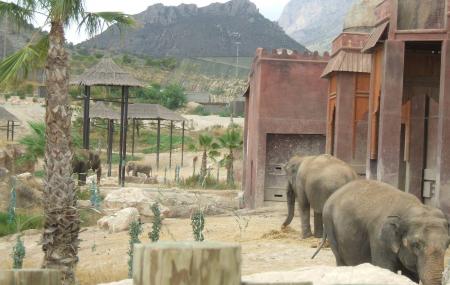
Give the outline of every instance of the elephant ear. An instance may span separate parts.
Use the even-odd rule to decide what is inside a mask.
[[[399,251],[402,241],[403,230],[401,218],[398,216],[389,216],[386,220],[382,227],[380,235],[380,240],[384,242],[386,246],[392,250],[396,255]]]

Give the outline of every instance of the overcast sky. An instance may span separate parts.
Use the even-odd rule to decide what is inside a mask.
[[[92,12],[105,11],[118,11],[130,14],[136,14],[145,10],[149,6],[158,3],[162,3],[167,6],[175,6],[183,3],[190,4],[196,4],[199,6],[205,6],[215,2],[219,2],[223,3],[228,1],[226,0],[86,0],[87,10]],[[284,7],[289,0],[252,0],[258,7],[261,13],[267,18],[273,21],[277,21]],[[68,42],[78,43],[85,40],[88,37],[84,34],[79,34],[76,29],[68,31],[67,36]]]

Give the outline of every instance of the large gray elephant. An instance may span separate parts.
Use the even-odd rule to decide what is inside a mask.
[[[72,164],[73,173],[78,173],[78,185],[85,185],[86,181],[86,177],[89,169],[92,169],[96,173],[97,179],[97,183],[99,186],[102,172],[101,161],[99,153],[92,151],[84,149],[80,149],[75,152],[73,157]]]
[[[302,229],[302,238],[307,238],[312,236],[310,221],[310,207],[314,212],[314,233],[316,237],[322,237],[323,226],[322,219],[322,210],[325,203],[329,196],[342,186],[353,180],[357,179],[357,174],[350,165],[330,155],[325,154],[316,156],[293,156],[285,166],[285,170],[288,178],[287,195],[288,215],[283,225],[283,228],[290,224],[294,216],[295,204],[295,200],[297,197],[300,212]]]
[[[387,184],[376,181],[359,180],[347,184],[329,198],[324,207],[323,215],[325,239],[328,239],[338,266],[353,266],[364,263],[369,263],[396,272],[400,270],[403,274],[416,282],[421,281],[423,285],[440,285],[444,266],[444,255],[450,241],[448,223],[442,211],[422,204],[415,196],[401,191]]]

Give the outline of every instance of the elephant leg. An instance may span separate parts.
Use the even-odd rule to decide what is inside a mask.
[[[303,193],[299,193],[302,195],[298,195],[298,202],[301,220],[302,232],[302,238],[305,239],[310,237],[313,236],[312,233],[310,223],[310,204],[305,194]]]
[[[322,213],[314,212],[314,236],[317,238],[321,238],[323,235],[323,228]]]

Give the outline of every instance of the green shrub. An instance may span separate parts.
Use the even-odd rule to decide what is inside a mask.
[[[192,112],[191,110],[191,114],[196,115],[204,116],[208,116],[212,114],[204,108],[206,107],[199,105],[201,106],[197,106]]]
[[[139,237],[143,230],[142,225],[139,221],[134,221],[130,223],[129,228],[129,237],[130,235],[129,244],[129,248],[128,253],[129,257],[128,264],[129,271],[128,272],[128,277],[132,278],[133,266],[134,246],[134,244],[139,243],[140,243],[140,241]]]
[[[17,238],[16,243],[13,248],[12,254],[11,254],[13,258],[13,269],[22,269],[23,264],[23,260],[25,256],[26,252],[25,247],[20,235],[18,235]]]
[[[43,178],[45,174],[44,170],[38,170],[34,172],[34,176],[38,178]]]
[[[17,233],[18,231],[22,231],[30,229],[41,229],[43,226],[44,218],[41,216],[33,216],[22,214],[16,214],[16,220],[12,223],[8,225],[8,214],[4,212],[0,212],[0,237]]]
[[[151,209],[154,216],[153,219],[152,227],[152,231],[149,233],[149,237],[152,242],[156,242],[159,240],[160,236],[160,232],[162,224],[162,218],[160,208],[158,203],[154,203],[153,205],[152,203]]]

